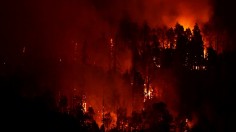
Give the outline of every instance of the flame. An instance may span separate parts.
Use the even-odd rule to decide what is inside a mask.
[[[111,37],[110,42],[112,45],[113,43],[113,39]]]
[[[146,102],[146,100],[154,98],[153,97],[153,89],[150,83],[147,87],[147,85],[148,84],[144,83],[144,102]]]
[[[144,102],[146,102],[148,100],[155,98],[161,98],[161,94],[158,88],[157,87],[153,87],[150,83],[149,86],[149,88],[147,88],[147,84],[144,84]]]
[[[186,122],[187,126],[191,129],[195,126],[196,126],[198,122],[198,118],[196,114],[197,113],[192,113],[192,118],[190,121],[187,117],[186,120]]]
[[[204,45],[204,59],[208,58],[207,57],[207,49]]]
[[[83,102],[82,107],[83,105],[84,112],[88,111],[87,110],[87,103],[85,102]]]
[[[110,38],[110,44],[111,48],[114,46],[113,39],[114,38]]]

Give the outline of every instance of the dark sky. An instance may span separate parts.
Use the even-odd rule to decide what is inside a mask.
[[[217,23],[220,28],[227,28],[229,30],[235,30],[235,17],[236,17],[235,13],[235,9],[234,9],[235,7],[232,1],[228,0],[216,0],[214,3],[214,12],[213,21],[214,19],[216,23]]]
[[[173,26],[178,21],[179,21],[186,25],[191,26],[194,22],[204,23],[212,19],[212,23],[214,23],[215,28],[219,28],[221,30],[225,30],[235,33],[234,5],[231,1],[219,0],[212,1],[208,0],[177,0],[179,1],[171,0],[153,0],[149,1],[139,0],[131,0],[128,2],[124,0],[115,0],[111,1],[107,0],[73,0],[67,1],[59,0],[38,0],[34,1],[26,0],[19,1],[15,0],[10,1],[5,1],[1,2],[1,23],[0,27],[1,31],[1,52],[11,52],[15,55],[16,50],[24,45],[27,45],[48,51],[60,52],[67,54],[70,49],[67,43],[76,39],[82,41],[86,39],[97,41],[95,40],[101,36],[102,33],[112,35],[116,30],[120,20],[124,14],[129,14],[133,20],[139,23],[146,21],[152,26],[169,25]]]
[[[227,35],[230,41],[223,46],[226,51],[235,51],[236,49],[236,45],[234,41],[235,41],[234,39],[236,35],[236,24],[235,26],[236,20],[235,7],[233,2],[229,0],[216,0],[214,3],[214,14],[212,18],[212,23],[216,29],[217,30],[222,34],[223,32],[227,32]]]

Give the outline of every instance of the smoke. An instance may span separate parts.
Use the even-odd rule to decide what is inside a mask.
[[[124,13],[126,13],[130,15],[134,21],[138,22],[139,23],[143,23],[143,21],[147,21],[150,25],[154,27],[157,26],[164,26],[162,25],[172,26],[178,22],[183,24],[181,25],[188,26],[193,27],[193,26],[196,22],[199,23],[203,24],[209,21],[213,13],[212,1],[208,0],[175,0],[177,1],[171,0],[151,0],[147,1],[143,0],[132,0],[128,1],[122,0],[115,0],[111,2],[104,0],[97,2],[96,2],[92,0],[91,3],[95,6],[97,11],[105,20],[109,20],[109,21],[114,23],[118,21]]]
[[[37,63],[49,61],[59,61],[65,65],[72,64],[75,57],[75,53],[81,55],[82,45],[86,42],[87,48],[86,53],[90,67],[83,68],[78,66],[74,69],[79,69],[76,75],[73,71],[66,66],[62,68],[61,75],[61,87],[70,94],[74,89],[78,89],[84,87],[88,96],[88,103],[92,106],[100,106],[96,110],[101,110],[102,97],[105,95],[106,104],[110,104],[128,106],[130,105],[129,101],[131,93],[128,85],[124,83],[121,75],[114,75],[112,78],[108,77],[107,72],[111,63],[109,58],[110,54],[110,39],[115,37],[119,27],[120,22],[124,15],[128,15],[132,20],[140,25],[145,21],[152,27],[167,26],[173,26],[178,22],[186,27],[192,27],[196,23],[203,24],[208,22],[213,14],[211,0],[121,0],[71,0],[67,1],[61,0],[40,0],[36,1],[26,0],[19,2],[14,2],[13,7],[11,2],[4,3],[2,10],[9,14],[4,16],[2,20],[5,25],[1,27],[5,33],[4,43],[11,39],[10,46],[1,45],[1,51],[5,49],[4,53],[13,54],[12,48],[15,54],[19,54],[22,48],[26,47],[27,51],[30,51],[29,55],[34,59],[43,60]],[[117,53],[120,64],[120,72],[124,73],[129,70],[132,64],[132,53],[127,49],[123,49]],[[79,45],[78,51],[75,51],[75,42]],[[175,93],[171,93],[173,99],[177,98]],[[14,55],[13,60],[17,60],[19,56]],[[169,91],[174,91],[169,87],[173,87],[168,85]],[[68,70],[62,69],[66,67]],[[166,100],[172,102],[173,100]]]
[[[158,73],[158,75],[152,78],[152,84],[157,87],[157,89],[159,92],[159,96],[160,100],[166,103],[168,107],[168,109],[172,115],[176,117],[177,116],[180,109],[180,91],[178,87],[178,81],[177,77],[171,69],[165,69],[167,70],[162,70],[162,71]]]
[[[178,22],[186,27],[192,27],[196,22],[200,25],[208,22],[213,14],[213,9],[211,0],[131,0],[128,1],[124,0],[115,0],[111,1],[107,0],[71,0],[67,1],[59,0],[51,0],[49,1],[45,0],[35,1],[26,0],[19,2],[4,2],[2,10],[8,15],[4,15],[2,28],[5,33],[6,38],[14,38],[18,43],[16,48],[21,48],[25,46],[30,47],[33,54],[38,54],[38,56],[42,56],[46,59],[51,58],[58,58],[59,56],[63,58],[70,59],[73,53],[73,45],[71,45],[71,41],[83,42],[87,41],[88,45],[95,50],[103,50],[104,45],[107,46],[106,43],[110,38],[114,37],[118,30],[120,22],[124,15],[129,15],[132,20],[140,25],[145,21],[152,27],[163,26],[174,26]],[[13,50],[8,46],[4,46],[2,49]],[[100,54],[97,58],[104,58]]]
[[[105,70],[101,67],[87,64],[86,67],[82,66],[81,65],[77,67],[80,70],[66,70],[61,78],[61,92],[65,94],[68,98],[69,104],[71,107],[73,103],[72,101],[73,95],[79,95],[83,94],[86,96],[85,101],[87,105],[87,107],[92,107],[95,111],[95,119],[98,124],[101,125],[102,117],[103,112],[104,114],[111,111],[112,117],[112,118],[116,118],[115,114],[118,108],[122,108],[126,109],[129,115],[131,114],[131,104],[132,99],[131,88],[129,84],[120,73],[110,73],[106,70]]]
[[[213,14],[213,9],[212,4],[210,0],[176,0],[178,1],[170,0],[151,0],[147,1],[143,0],[132,0],[128,1],[124,0],[112,0],[114,1],[102,0],[99,1],[95,0],[86,0],[78,1],[74,0],[68,1],[55,1],[39,1],[38,3],[34,2],[30,6],[30,10],[36,6],[36,12],[38,16],[40,24],[39,26],[42,24],[48,28],[52,28],[52,30],[56,30],[63,31],[67,36],[65,37],[75,37],[78,39],[87,39],[97,37],[101,37],[101,34],[113,35],[116,31],[118,27],[120,21],[123,15],[127,14],[136,22],[141,24],[146,20],[152,27],[159,26],[164,26],[162,25],[172,26],[178,22],[185,26],[193,26],[196,22],[202,24],[208,22]]]

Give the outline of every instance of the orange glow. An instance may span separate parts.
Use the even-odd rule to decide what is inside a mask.
[[[181,24],[183,26],[185,30],[188,28],[193,29],[193,28],[195,24],[195,23],[194,19],[189,18],[182,16],[184,17],[180,16],[182,17],[177,18],[177,22]]]
[[[111,37],[110,42],[112,45],[113,43],[113,39]]]
[[[110,45],[112,49],[114,45],[112,37],[110,40]]]
[[[188,28],[193,29],[195,23],[198,23],[200,27],[200,29],[202,25],[208,22],[213,14],[210,0],[206,0],[194,1],[188,0],[190,1],[167,1],[166,4],[174,6],[172,8],[175,12],[174,11],[175,15],[173,15],[172,11],[171,13],[167,13],[171,11],[168,7],[166,10],[167,14],[165,13],[163,13],[161,18],[163,22],[163,25],[167,25],[169,27],[174,27],[177,22],[180,24],[186,29]],[[151,21],[150,23],[152,23]]]
[[[88,111],[87,110],[87,105],[85,101],[83,104],[84,112]]]
[[[192,119],[191,120],[187,119],[186,118],[186,122],[188,126],[190,129],[194,127],[198,122],[198,118],[196,114],[194,113],[192,113]]]
[[[204,57],[206,60],[207,56],[207,49],[208,48],[204,47]]]

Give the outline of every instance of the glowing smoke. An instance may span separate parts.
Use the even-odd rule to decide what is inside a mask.
[[[107,0],[76,0],[64,1],[50,0],[52,1],[45,0],[33,1],[26,0],[12,7],[10,2],[6,7],[11,7],[6,11],[10,11],[9,9],[14,8],[15,12],[11,13],[12,18],[4,20],[5,23],[9,23],[14,25],[13,28],[9,26],[4,27],[3,31],[7,33],[10,31],[9,28],[15,31],[15,36],[22,34],[17,41],[21,47],[24,47],[27,42],[29,49],[34,56],[47,60],[59,60],[64,66],[61,71],[60,87],[69,93],[75,88],[85,87],[88,95],[91,96],[91,105],[96,104],[102,107],[102,105],[96,102],[101,102],[102,98],[101,88],[107,90],[106,92],[108,103],[115,103],[111,101],[119,99],[115,104],[129,103],[125,102],[128,97],[130,97],[130,92],[127,85],[125,85],[120,75],[115,75],[113,83],[109,80],[106,74],[109,67],[109,39],[115,36],[119,27],[120,21],[124,15],[129,15],[133,21],[141,25],[145,20],[151,27],[164,26],[162,25],[173,26],[177,22],[184,25],[185,27],[192,26],[196,21],[200,24],[207,23],[212,14],[211,0],[136,0],[115,0],[111,1]],[[86,53],[88,57],[88,64],[92,67],[87,67],[87,71],[80,67],[73,67],[78,70],[76,74],[68,65],[72,64],[75,56],[75,46],[73,42],[77,42],[80,47],[86,40],[87,49]],[[117,52],[120,63],[120,71],[123,73],[128,70],[129,70],[132,64],[132,56],[130,51],[126,49]],[[28,18],[25,20],[17,18]],[[77,53],[81,53],[80,48]]]

